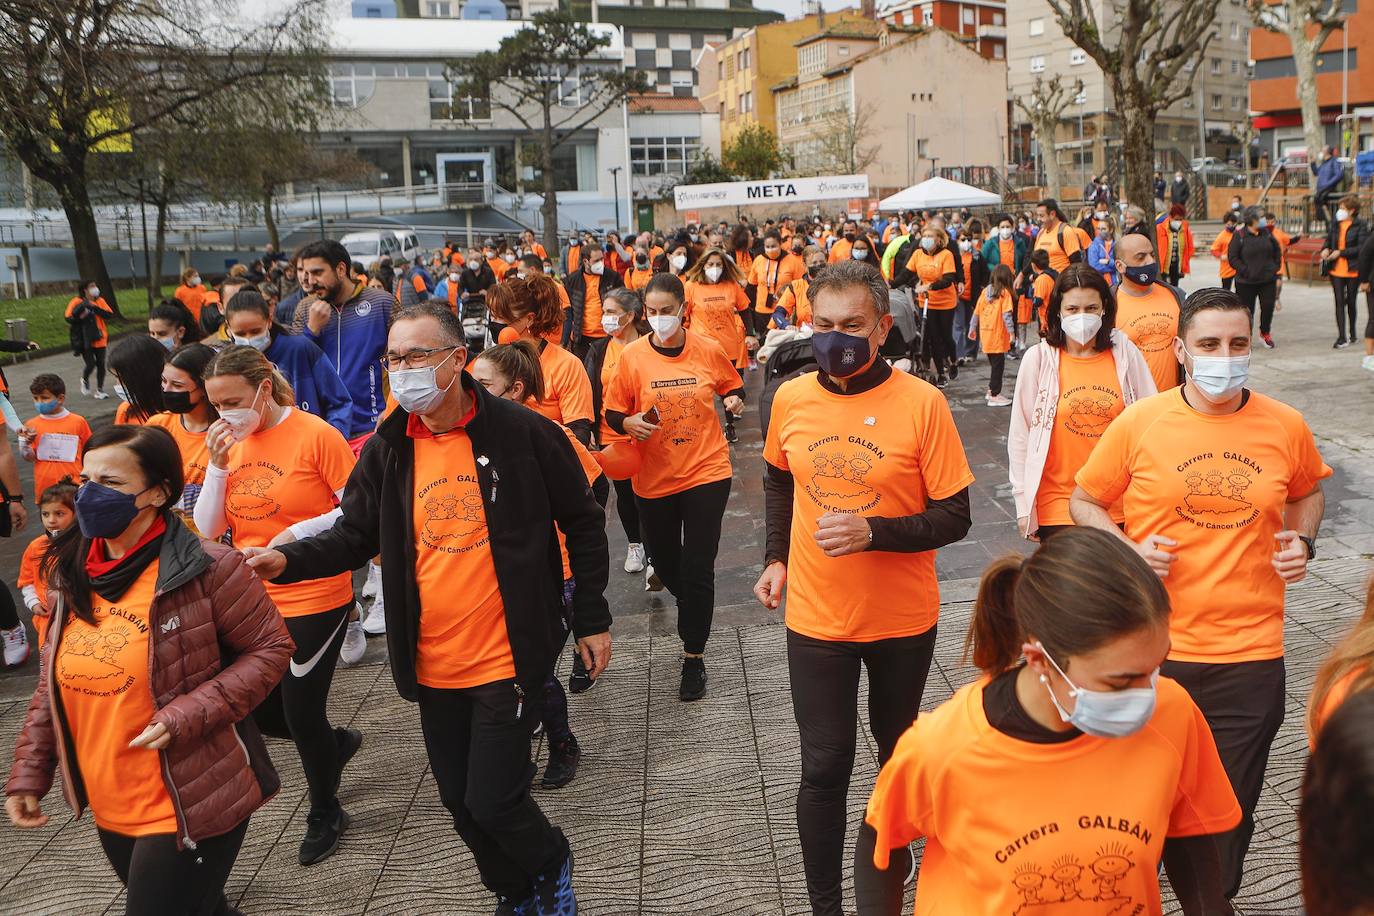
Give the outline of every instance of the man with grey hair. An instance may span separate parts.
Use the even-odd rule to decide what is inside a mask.
[[[814,328],[812,343],[819,371],[786,382],[776,392],[765,445],[766,543],[765,566],[754,592],[765,608],[777,609],[787,589],[785,621],[792,699],[801,737],[803,774],[795,808],[813,914],[841,915],[847,794],[855,756],[859,671],[868,668],[870,725],[883,763],[890,757],[900,736],[916,718],[933,653],[939,605],[934,550],[964,538],[971,524],[968,489],[973,479],[947,400],[930,384],[892,369],[877,353],[892,327],[887,286],[876,267],[852,259],[828,265],[808,289]],[[856,868],[872,868],[872,855],[859,858]]]

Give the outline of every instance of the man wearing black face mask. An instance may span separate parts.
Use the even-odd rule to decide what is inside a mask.
[[[791,692],[802,744],[802,779],[797,801],[797,818],[812,914],[840,915],[847,794],[855,758],[859,668],[869,671],[869,719],[882,763],[892,754],[898,738],[916,718],[933,652],[939,603],[934,550],[964,538],[971,523],[967,489],[973,480],[948,403],[935,389],[907,374],[895,372],[877,353],[892,327],[888,287],[875,267],[852,260],[828,265],[810,287],[815,331],[812,341],[820,371],[787,381],[776,392],[765,448],[766,565],[754,593],[764,607],[776,610],[787,587],[786,627]]]
[[[1150,239],[1136,234],[1126,234],[1119,239],[1115,247],[1116,267],[1121,279],[1118,289],[1116,325],[1143,353],[1159,392],[1168,390],[1182,383],[1182,368],[1174,353],[1173,340],[1177,333],[1179,317],[1184,298],[1180,290],[1159,278],[1159,268]]]

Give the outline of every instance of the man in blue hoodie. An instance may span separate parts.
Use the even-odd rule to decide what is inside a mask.
[[[1315,176],[1314,209],[1316,218],[1324,222],[1328,221],[1327,208],[1329,199],[1340,192],[1345,176],[1344,165],[1336,155],[1335,147],[1327,147],[1319,164],[1315,162],[1310,165]]]

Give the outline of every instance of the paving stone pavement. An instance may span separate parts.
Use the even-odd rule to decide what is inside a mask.
[[[602,684],[571,701],[572,721],[584,749],[582,771],[570,788],[535,795],[573,842],[577,885],[587,914],[804,914],[807,908],[793,806],[801,766],[779,614],[760,609],[749,596],[762,554],[763,523],[757,426],[747,422],[736,450],[736,476],[718,562],[718,610],[708,663],[711,678],[708,698],[686,706],[675,699],[679,652],[670,597],[644,594],[639,578],[615,572],[608,596],[617,615],[615,659]],[[355,822],[335,858],[308,870],[294,864],[306,814],[304,781],[289,743],[269,742],[285,787],[254,819],[228,888],[232,900],[248,914],[483,914],[493,908],[429,778],[415,708],[395,696],[380,640],[373,639],[365,663],[336,675],[330,715],[364,730],[366,742],[344,777],[341,795]],[[1246,914],[1300,914],[1296,861],[1296,805],[1305,755],[1305,706],[1316,666],[1358,615],[1374,542],[1374,375],[1360,370],[1356,349],[1332,353],[1330,289],[1290,284],[1275,329],[1279,349],[1255,353],[1254,385],[1302,409],[1336,475],[1328,484],[1320,556],[1307,580],[1288,591],[1288,716],[1274,744],[1239,908]],[[992,555],[1028,547],[1015,536],[1005,470],[1005,413],[982,406],[987,368],[970,369],[947,393],[978,480],[973,493],[974,527],[967,540],[938,554],[943,600],[940,635],[923,708],[932,708],[975,675],[959,658],[978,573]],[[55,791],[47,799],[52,822],[40,831],[18,831],[0,824],[0,914],[118,914],[123,901],[88,818],[75,824]],[[11,747],[33,684],[34,663],[0,675],[0,749]],[[876,772],[876,749],[865,729],[850,795],[850,843]],[[57,369],[73,380],[69,357],[51,357],[9,371],[12,390],[23,392],[32,373]],[[25,538],[0,543],[0,569],[11,583]],[[611,522],[613,562],[624,554],[623,533]],[[1198,276],[1215,276],[1215,265],[1200,257]]]

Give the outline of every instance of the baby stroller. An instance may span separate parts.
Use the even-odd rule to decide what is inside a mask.
[[[763,435],[766,440],[773,400],[777,390],[784,382],[818,368],[811,345],[810,336],[795,338],[779,346],[767,360],[764,385],[760,396],[759,409],[760,422]]]
[[[933,383],[935,376],[931,371],[927,360],[922,357],[925,336],[926,312],[924,299],[919,306],[915,303],[910,289],[904,287],[890,291],[890,311],[894,320],[893,328],[881,350],[882,355],[891,360],[906,358],[911,362],[911,374]]]
[[[470,354],[481,353],[489,344],[489,314],[485,302],[484,293],[479,291],[465,297],[461,306],[460,317]]]

